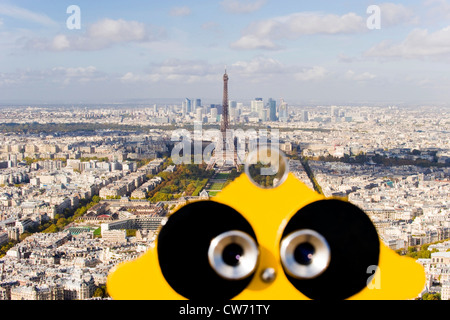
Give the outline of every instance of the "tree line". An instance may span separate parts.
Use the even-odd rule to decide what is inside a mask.
[[[371,161],[377,165],[392,166],[401,166],[410,165],[424,167],[449,167],[450,165],[449,163],[438,163],[437,157],[434,157],[433,161],[425,159],[404,159],[396,157],[389,157],[378,154],[376,154],[373,156],[368,156],[364,153],[360,153],[359,155],[353,156],[346,154],[342,157],[336,157],[329,155],[328,156],[310,157],[309,160],[312,160],[326,162],[341,162],[351,164],[363,164],[367,163]]]
[[[206,164],[197,165],[193,164],[182,164],[176,166],[175,172],[161,172],[156,175],[162,178],[162,183],[148,193],[147,198],[150,202],[154,203],[162,201],[170,201],[179,198],[184,194],[184,196],[198,196],[206,185],[208,181],[214,174],[214,170],[206,170]],[[171,164],[170,159],[167,164]]]

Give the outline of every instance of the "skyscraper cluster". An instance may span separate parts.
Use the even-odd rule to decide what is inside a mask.
[[[288,108],[287,103],[281,98],[281,103],[278,108],[276,100],[269,98],[267,103],[264,103],[264,100],[261,98],[256,98],[251,101],[251,113],[261,121],[265,122],[266,121],[287,121],[289,117]]]
[[[182,110],[183,114],[189,114],[192,112],[194,112],[195,113],[197,108],[201,107],[202,103],[201,104],[201,99],[192,99],[186,98],[183,103],[182,106]]]

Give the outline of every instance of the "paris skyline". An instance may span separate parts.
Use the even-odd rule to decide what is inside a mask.
[[[221,79],[225,65],[230,76],[230,100],[247,100],[261,96],[278,100],[282,98],[291,103],[316,104],[375,103],[410,104],[441,104],[449,101],[450,78],[446,73],[450,59],[450,1],[436,0],[382,2],[348,1],[340,3],[296,1],[250,0],[145,2],[140,0],[132,0],[124,3],[101,1],[60,1],[56,4],[49,1],[0,1],[0,103],[110,103],[127,101],[193,97],[220,102],[222,95]],[[379,29],[368,29],[369,5],[377,5],[380,9],[381,24]],[[66,11],[71,4],[80,7],[80,29],[68,29],[67,20],[72,15]]]

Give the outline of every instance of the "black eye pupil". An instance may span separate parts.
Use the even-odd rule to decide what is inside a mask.
[[[309,243],[304,242],[306,243],[302,243],[295,248],[294,253],[294,258],[296,262],[302,265],[309,265],[312,263],[312,259],[315,252],[315,248]]]
[[[228,245],[224,248],[222,255],[223,260],[226,264],[234,267],[238,265],[243,254],[243,250],[242,247],[237,244],[233,243]]]

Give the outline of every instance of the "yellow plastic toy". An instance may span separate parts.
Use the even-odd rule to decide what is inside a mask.
[[[118,265],[109,275],[107,283],[108,292],[113,299],[124,300],[175,300],[182,299],[205,300],[307,300],[311,299],[326,300],[397,300],[414,299],[424,289],[425,275],[423,268],[411,258],[401,257],[381,242],[375,228],[366,214],[354,205],[337,199],[328,199],[310,189],[290,172],[278,187],[270,189],[258,187],[247,174],[243,174],[211,200],[189,203],[168,217],[167,221],[160,231],[153,247],[136,260]]]

